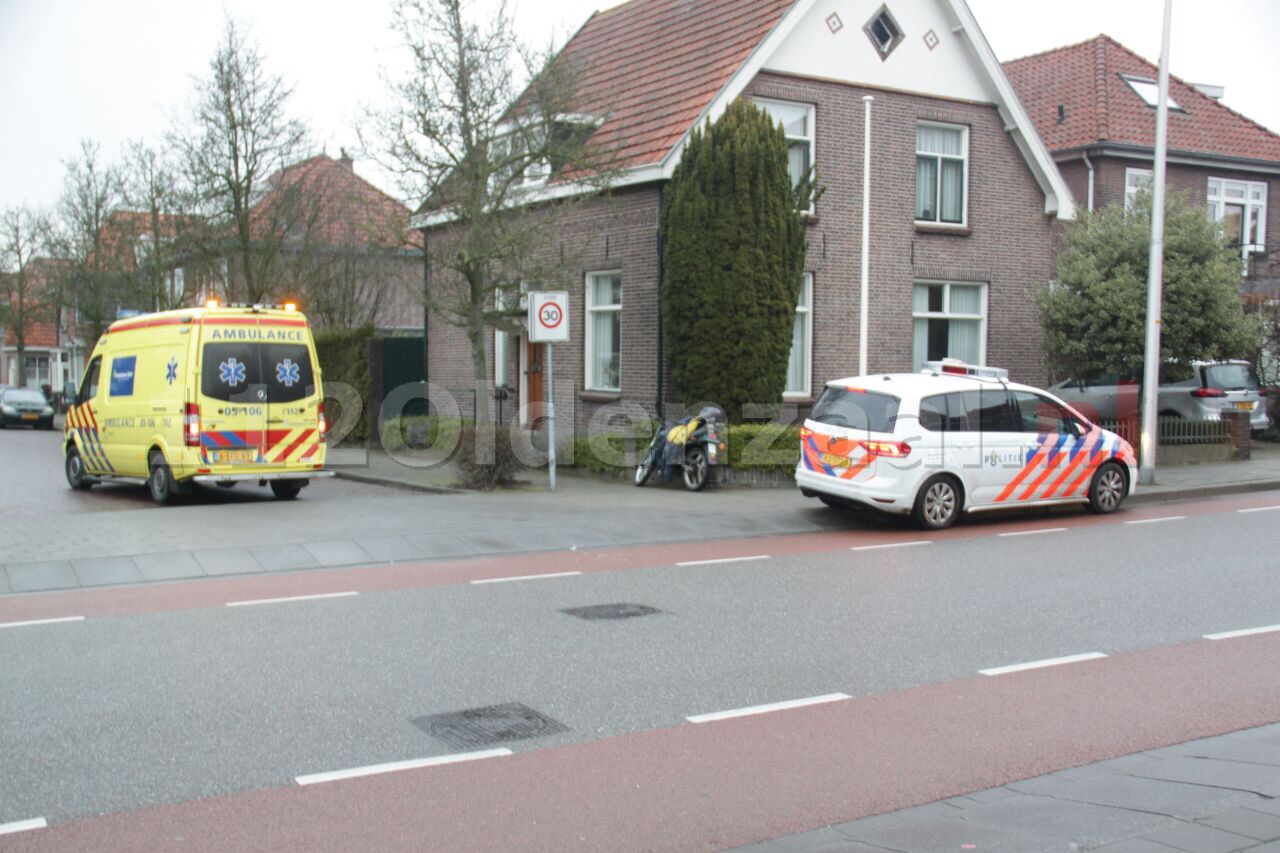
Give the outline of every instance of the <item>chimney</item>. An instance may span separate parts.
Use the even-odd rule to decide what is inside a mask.
[[[340,157],[338,158],[338,162],[347,169],[353,171],[353,159],[348,154],[344,148],[340,148]]]

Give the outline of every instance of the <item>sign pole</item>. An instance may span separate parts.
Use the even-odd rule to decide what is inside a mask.
[[[549,486],[551,493],[556,491],[556,453],[553,352],[554,348],[552,344],[544,343],[545,359],[547,366],[547,413],[548,435],[549,471]]]

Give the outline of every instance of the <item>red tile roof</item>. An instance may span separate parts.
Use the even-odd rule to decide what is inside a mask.
[[[1005,71],[1049,150],[1071,149],[1103,141],[1154,147],[1156,114],[1120,75],[1156,79],[1159,68],[1104,34],[1088,41],[1004,63]],[[1184,111],[1170,110],[1169,149],[1174,150],[1280,162],[1280,136],[1203,94],[1190,85],[1170,75],[1170,95]],[[1065,120],[1058,123],[1058,107],[1065,106]]]
[[[366,245],[389,249],[398,249],[420,244],[420,232],[407,230],[410,209],[355,173],[348,160],[338,160],[323,154],[300,162],[271,177],[272,189],[255,206],[254,215],[260,219],[279,193],[295,190],[320,207],[306,213],[320,243],[329,246]]]
[[[594,14],[572,38],[560,56],[577,70],[579,112],[606,118],[591,142],[612,151],[623,168],[659,163],[792,5],[794,0],[633,0],[620,6]]]

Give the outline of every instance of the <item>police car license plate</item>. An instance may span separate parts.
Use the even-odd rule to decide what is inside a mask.
[[[1254,403],[1250,402],[1236,402],[1235,407],[1239,410],[1252,411],[1254,407]]]
[[[37,420],[39,415],[34,414],[23,414],[22,417],[23,420]]]
[[[838,456],[833,454],[823,453],[821,457],[823,464],[833,467],[847,468],[850,464],[851,460],[847,457]]]
[[[212,454],[214,463],[251,463],[257,460],[257,452],[256,448],[241,448],[243,449],[221,450],[215,450]]]

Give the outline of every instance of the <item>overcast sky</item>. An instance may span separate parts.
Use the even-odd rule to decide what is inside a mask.
[[[296,87],[292,111],[312,127],[317,143],[336,156],[339,146],[355,147],[353,126],[362,102],[377,101],[384,91],[377,70],[396,54],[388,5],[380,0],[180,0],[79,0],[0,0],[0,208],[24,202],[39,206],[52,205],[60,191],[64,160],[74,155],[81,137],[99,140],[108,156],[119,154],[126,139],[142,138],[158,143],[191,92],[191,77],[204,74],[227,14],[246,22],[274,68]],[[1226,86],[1225,104],[1280,132],[1280,0],[1173,0],[1172,71],[1187,80]],[[1107,33],[1155,63],[1159,55],[1161,0],[968,0],[999,59],[1006,60]],[[526,40],[540,44],[555,36],[562,42],[595,10],[617,4],[608,0],[513,0],[518,29]],[[851,8],[878,6],[880,0],[847,0]],[[379,177],[358,162],[357,169],[373,179]]]

